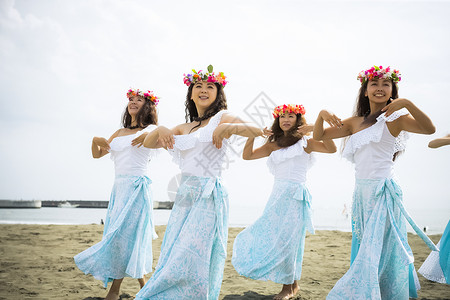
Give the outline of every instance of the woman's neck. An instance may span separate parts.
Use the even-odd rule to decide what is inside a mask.
[[[387,103],[372,103],[371,101],[370,106],[370,114],[373,114],[380,111],[381,109],[385,107]]]
[[[204,116],[206,110],[205,109],[201,109],[197,108],[198,117],[201,118]]]
[[[136,120],[135,116],[132,116],[131,122],[130,125],[132,127],[134,127],[138,126],[137,120]]]

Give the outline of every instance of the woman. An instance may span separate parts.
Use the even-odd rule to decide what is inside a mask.
[[[356,179],[352,211],[352,239],[351,266],[349,270],[336,284],[326,299],[406,299],[417,296],[417,291],[420,287],[414,267],[412,251],[407,242],[406,225],[405,217],[421,237],[426,240],[430,247],[436,247],[415,224],[402,206],[402,190],[393,178],[393,165],[398,152],[404,149],[404,131],[431,135],[436,129],[428,116],[407,99],[398,97],[397,83],[401,80],[399,71],[376,66],[360,73],[358,77],[361,83],[355,116],[342,121],[330,112],[323,110],[319,113],[314,129],[314,139],[331,139],[349,136],[342,155],[355,164]],[[323,130],[323,121],[328,123],[332,126]]]
[[[304,135],[312,130],[312,126],[307,125],[304,115],[306,111],[302,105],[289,105],[276,106],[273,115],[275,119],[271,128],[272,134],[264,145],[253,150],[254,138],[249,138],[244,148],[243,156],[245,160],[257,159],[269,156],[267,163],[270,171],[275,177],[273,189],[262,216],[256,222],[239,233],[234,242],[232,262],[237,272],[241,275],[257,280],[269,280],[283,285],[280,293],[275,296],[275,300],[289,299],[295,296],[299,290],[298,281],[301,276],[306,230],[314,234],[311,216],[311,196],[305,184],[307,171],[311,165],[311,152],[335,153],[336,149],[333,140],[316,141]]]
[[[138,279],[141,288],[146,284],[144,275],[152,271],[152,235],[156,238],[154,231],[152,212],[153,207],[150,192],[150,185],[151,181],[146,175],[148,171],[148,163],[155,150],[132,145],[132,140],[138,136],[145,135],[156,128],[157,120],[156,106],[159,99],[150,91],[146,92],[130,89],[127,93],[128,103],[122,118],[123,127],[115,132],[108,140],[102,137],[94,137],[92,143],[92,154],[95,159],[110,153],[115,166],[115,180],[108,207],[102,240],[74,257],[75,262],[80,270],[86,274],[90,273],[97,279],[103,281],[106,288],[108,282],[113,281],[112,285],[105,299],[110,300],[119,299],[120,289],[123,278],[127,276]]]
[[[179,164],[182,173],[182,177],[161,248],[161,254],[154,274],[142,290],[137,294],[136,299],[218,299],[221,286],[225,261],[228,231],[228,195],[222,184],[221,175],[228,145],[227,139],[233,134],[249,137],[262,136],[263,130],[245,123],[240,119],[226,111],[227,102],[223,89],[227,83],[223,73],[215,74],[210,64],[207,72],[198,71],[184,76],[184,83],[189,87],[185,103],[186,123],[181,124],[170,130],[161,126],[145,138],[143,146],[152,148],[163,147],[168,148],[175,162]]]

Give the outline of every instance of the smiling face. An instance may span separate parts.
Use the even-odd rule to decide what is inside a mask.
[[[386,103],[392,96],[392,81],[388,79],[373,79],[368,82],[367,88],[365,94],[366,97],[368,97],[370,102],[379,103]]]
[[[198,111],[203,111],[207,109],[216,99],[217,95],[217,88],[215,84],[211,82],[200,81],[202,82],[196,82],[192,90],[191,98],[194,102],[196,106]]]
[[[135,117],[141,109],[145,103],[145,99],[141,98],[143,97],[135,96],[130,96],[129,99],[128,106],[127,106],[129,114],[133,117]]]
[[[281,129],[285,132],[289,131],[296,123],[297,119],[297,115],[294,113],[287,113],[279,116],[279,125]]]

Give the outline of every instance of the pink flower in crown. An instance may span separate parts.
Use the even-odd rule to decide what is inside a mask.
[[[226,76],[222,73],[224,72],[221,72],[215,77],[217,82],[225,87],[226,83],[227,85]]]

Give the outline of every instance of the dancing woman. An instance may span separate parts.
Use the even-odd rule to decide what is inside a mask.
[[[410,100],[398,97],[398,89],[397,84],[401,79],[399,71],[386,67],[376,66],[361,72],[358,76],[361,86],[357,100],[355,116],[342,121],[333,114],[325,110],[320,111],[314,129],[314,138],[319,140],[349,136],[342,155],[355,164],[355,174],[356,180],[352,208],[352,236],[351,265],[349,270],[336,284],[326,299],[406,299],[417,296],[417,291],[420,287],[413,263],[414,258],[407,241],[406,220],[410,223],[416,231],[428,244],[431,248],[436,249],[434,245],[415,224],[404,209],[402,202],[402,190],[394,179],[393,168],[397,154],[404,149],[405,131],[423,134],[432,134],[436,130],[430,118]],[[323,130],[323,121],[332,126]]]

